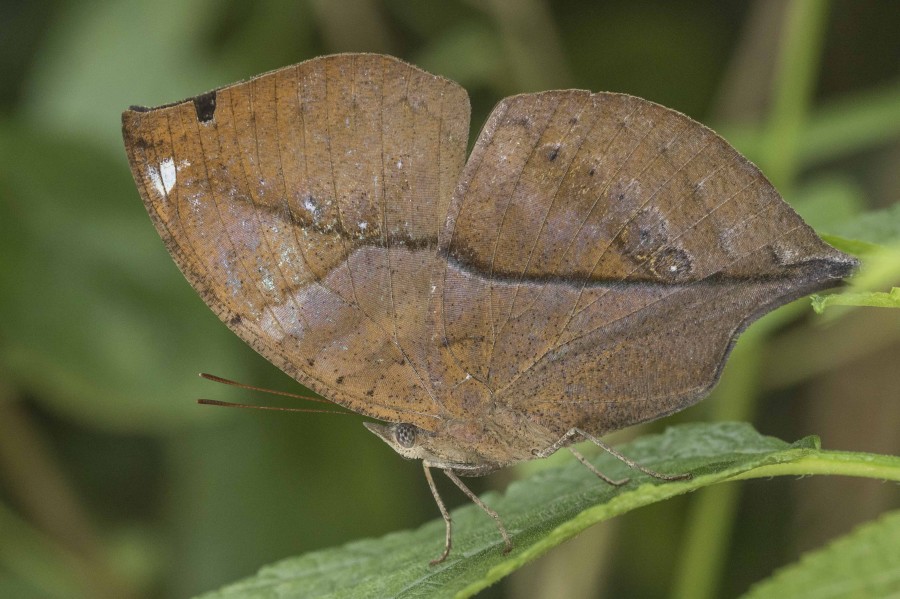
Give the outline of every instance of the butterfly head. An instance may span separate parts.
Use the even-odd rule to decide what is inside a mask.
[[[449,434],[446,429],[433,432],[425,430],[409,423],[395,423],[381,424],[366,422],[365,427],[378,436],[402,456],[408,459],[422,459],[430,466],[465,471],[469,473],[486,473],[503,466],[494,460],[480,454],[473,446],[461,441],[456,435]]]

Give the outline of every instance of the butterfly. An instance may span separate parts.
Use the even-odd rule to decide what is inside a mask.
[[[509,550],[510,539],[498,515],[465,486],[459,476],[477,476],[590,439],[627,461],[598,438],[605,433],[670,414],[700,401],[716,382],[738,334],[764,313],[811,292],[832,286],[851,273],[857,261],[823,243],[756,168],[710,129],[675,111],[630,95],[567,89],[507,97],[494,108],[467,159],[470,109],[467,93],[457,84],[391,57],[371,54],[324,56],[159,108],[132,107],[123,114],[123,136],[133,176],[153,223],[185,277],[224,323],[259,353],[297,381],[339,405],[381,422],[365,425],[404,458],[419,459],[446,523],[444,560],[451,549],[451,522],[429,470],[440,469],[495,520]]]

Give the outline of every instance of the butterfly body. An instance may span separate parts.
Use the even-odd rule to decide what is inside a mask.
[[[513,410],[498,408],[478,417],[445,421],[434,432],[415,428],[407,423],[388,425],[366,423],[367,428],[385,441],[403,457],[422,460],[430,467],[453,470],[465,476],[481,476],[523,461],[534,459],[542,452],[559,440],[553,433]],[[408,439],[411,432],[415,439],[408,447],[404,437]],[[403,435],[398,435],[398,427],[406,427]]]

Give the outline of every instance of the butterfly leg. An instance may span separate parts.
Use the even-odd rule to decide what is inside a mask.
[[[652,477],[662,480],[669,480],[669,481],[690,479],[693,476],[689,473],[673,474],[667,474],[656,472],[641,465],[622,454],[596,437],[580,429],[572,429],[577,434],[592,442],[627,465],[631,468],[638,470]]]
[[[533,452],[534,455],[539,458],[545,458],[556,452],[557,450],[573,441],[579,434],[578,429],[571,429],[557,441],[557,442],[543,450]]]
[[[461,481],[452,469],[445,469],[443,473],[458,487],[479,507],[494,520],[497,527],[504,541],[505,546],[504,553],[508,553],[512,548],[511,540],[497,512],[489,507]],[[448,545],[447,551],[449,551],[449,540]]]
[[[599,478],[610,485],[619,486],[626,484],[630,480],[628,477],[621,479],[612,479],[601,472],[586,459],[582,454],[572,447],[568,446],[569,450],[573,455],[580,462]],[[569,431],[555,443],[542,451],[534,452],[536,456],[541,458],[549,456],[565,445],[569,443],[579,436],[584,436],[580,430],[576,428]]]
[[[446,527],[445,546],[443,553],[437,558],[430,561],[430,565],[436,565],[444,561],[448,556],[451,550],[451,534],[452,522],[451,517],[436,488],[430,469],[427,464],[423,460],[423,466],[427,482],[434,498],[445,522]]]
[[[612,479],[604,474],[592,464],[579,452],[572,447],[568,448],[572,455],[600,479],[613,486],[620,486],[629,482],[630,478],[626,477],[618,480]]]

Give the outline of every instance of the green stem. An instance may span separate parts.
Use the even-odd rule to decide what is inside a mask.
[[[740,480],[789,475],[805,476],[810,475],[840,475],[900,482],[900,457],[865,453],[821,450],[793,461],[774,465],[761,466],[750,471],[733,476],[730,480]]]
[[[799,152],[801,132],[806,123],[818,69],[827,21],[828,3],[824,0],[795,0],[787,5],[778,63],[775,75],[773,95],[761,160],[768,178],[788,196],[799,167]]]

